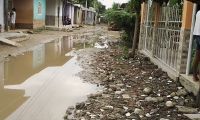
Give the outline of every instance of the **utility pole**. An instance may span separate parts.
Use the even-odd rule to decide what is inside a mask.
[[[85,8],[86,6],[85,13],[85,25],[87,22],[86,23],[87,19],[87,0],[86,1]]]
[[[8,31],[8,0],[4,0],[4,20],[5,30]]]
[[[59,26],[60,22],[60,0],[58,0],[58,29],[60,25]]]

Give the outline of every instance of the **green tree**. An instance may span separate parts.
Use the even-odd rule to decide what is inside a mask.
[[[114,10],[118,10],[118,9],[120,5],[121,4],[115,3],[113,3],[112,8]]]

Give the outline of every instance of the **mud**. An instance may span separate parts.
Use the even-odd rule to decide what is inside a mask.
[[[91,48],[93,47],[100,30],[103,28],[96,28],[92,27],[91,29],[84,32],[79,31],[79,35],[75,32],[67,35],[62,32],[55,33],[51,31],[45,31],[37,35],[32,35],[37,38],[41,38],[38,40],[31,40],[20,43],[24,46],[20,48],[15,48],[3,45],[2,50],[0,53],[3,57],[0,65],[0,109],[0,119],[17,120],[34,120],[36,119],[41,120],[54,119],[58,120],[62,120],[65,113],[65,109],[70,106],[82,101],[86,100],[88,94],[97,92],[100,88],[93,84],[85,83],[77,74],[81,72],[82,68],[78,63],[79,58],[74,54],[77,50],[81,50],[84,48]],[[45,41],[41,39],[46,37]],[[50,36],[46,34],[51,34]]]

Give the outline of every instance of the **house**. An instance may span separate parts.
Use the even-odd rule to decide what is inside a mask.
[[[46,6],[46,0],[12,0],[8,0],[4,7],[5,8],[4,10],[8,12],[9,12],[13,9],[11,8],[16,8],[16,28],[34,29],[43,27],[45,26],[45,22]],[[4,22],[7,23],[5,27],[9,27],[10,26],[8,18],[7,20],[6,18]],[[4,17],[8,17],[6,13]]]
[[[86,13],[86,17],[85,24],[94,25],[96,20],[96,12],[94,8],[90,7],[88,8],[90,9],[86,8],[85,11],[88,11]]]
[[[74,4],[74,24],[81,25],[82,23],[82,13],[83,15],[82,9],[82,5],[78,4]]]
[[[197,83],[192,80],[191,69],[192,57],[194,54],[194,43],[192,46],[193,40],[193,28],[195,19],[195,15],[199,6],[191,2],[184,0],[182,5],[169,6],[169,5],[161,5],[151,0],[148,0],[148,2],[143,2],[141,6],[141,25],[139,45],[139,51],[141,52],[150,58],[152,62],[156,64],[165,71],[166,71],[171,78],[175,79],[180,80],[181,84],[189,91],[196,95],[199,89],[199,83]]]
[[[57,27],[62,27],[66,26],[64,22],[65,18],[68,17],[71,21],[71,22],[70,26],[74,24],[74,9],[75,7],[73,3],[72,5],[72,3],[65,0],[61,1],[53,0],[47,0],[46,13],[46,26]]]

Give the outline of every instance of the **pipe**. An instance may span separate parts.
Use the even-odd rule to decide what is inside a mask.
[[[190,34],[189,47],[187,60],[186,75],[189,75],[190,69],[191,58],[192,50],[193,35],[194,28],[195,18],[196,11],[197,9],[197,5],[196,2],[193,6],[193,11],[192,20],[191,33]]]

